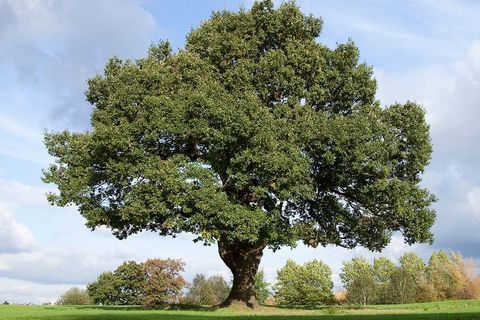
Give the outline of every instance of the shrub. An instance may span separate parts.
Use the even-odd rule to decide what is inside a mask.
[[[90,304],[90,299],[87,290],[85,290],[77,288],[71,288],[61,295],[61,296],[56,303],[56,304],[61,305],[86,305]]]
[[[268,296],[264,302],[264,305],[269,306],[275,306],[276,304],[275,297],[270,295],[271,296]]]
[[[339,291],[334,294],[334,298],[336,303],[339,304],[346,304],[347,300],[347,292],[344,290],[340,291]]]

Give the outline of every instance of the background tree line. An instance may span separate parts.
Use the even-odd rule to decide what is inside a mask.
[[[416,253],[407,253],[400,257],[398,265],[385,257],[375,258],[371,264],[363,256],[344,262],[340,277],[345,289],[334,296],[333,289],[332,271],[327,264],[319,260],[313,260],[301,265],[289,259],[282,269],[277,270],[276,283],[272,286],[266,281],[263,270],[258,272],[255,278],[255,295],[260,304],[279,305],[318,305],[338,303],[361,304],[387,304],[421,302],[454,299],[480,299],[480,278],[476,272],[476,267],[473,261],[464,259],[458,254],[435,251],[426,264]],[[112,272],[104,272],[84,290],[73,288],[69,290],[58,300],[57,304],[143,305],[147,307],[177,303],[193,305],[218,305],[225,300],[231,290],[231,281],[227,282],[221,275],[206,276],[198,273],[189,284],[181,275],[184,265],[181,260],[167,259],[150,259],[143,263],[131,261],[125,262]]]
[[[464,260],[459,254],[436,251],[431,255],[427,264],[415,253],[407,253],[400,257],[398,266],[394,264],[391,260],[385,257],[375,258],[371,264],[364,258],[358,257],[344,263],[342,271],[340,275],[345,289],[343,296],[348,304],[378,304],[424,302],[442,300],[465,299],[475,299],[480,297],[480,278],[477,274],[473,260]]]

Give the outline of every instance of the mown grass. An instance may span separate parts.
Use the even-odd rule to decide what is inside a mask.
[[[368,319],[417,320],[423,319],[427,320],[442,319],[450,320],[465,319],[480,319],[480,300],[471,301],[452,301],[398,305],[354,306],[323,307],[306,309],[294,308],[278,308],[264,307],[254,310],[248,310],[235,308],[219,309],[206,307],[186,308],[171,310],[144,310],[139,307],[107,306],[0,306],[0,319],[5,320],[112,320],[152,320],[156,319],[171,320],[180,320],[231,319],[242,320],[251,318],[269,320],[281,319],[304,320],[317,319],[360,320]]]

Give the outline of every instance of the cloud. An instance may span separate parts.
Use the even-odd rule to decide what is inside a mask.
[[[47,204],[46,193],[53,190],[51,188],[35,186],[27,184],[25,184],[15,180],[3,178],[0,173],[0,200],[10,203],[10,206],[16,206],[24,204],[32,204],[34,205]]]
[[[32,303],[36,304],[49,303],[55,303],[61,294],[73,286],[84,287],[70,284],[54,285],[48,285],[35,283],[27,281],[17,280],[0,277],[0,293],[1,301],[7,301],[10,303]]]
[[[143,9],[140,2],[135,0],[117,1],[112,0],[98,1],[91,0],[85,1],[16,1],[0,0],[0,69],[3,73],[0,85],[9,88],[8,93],[0,94],[3,104],[17,107],[16,116],[23,113],[26,119],[21,120],[25,123],[33,122],[37,130],[39,125],[47,128],[68,126],[72,128],[87,128],[91,109],[82,94],[86,89],[86,80],[102,70],[107,58],[113,55],[134,58],[144,54],[148,45],[157,37],[157,29],[152,15]],[[16,99],[6,99],[16,95]]]
[[[0,255],[0,277],[29,281],[42,284],[67,284],[84,285],[96,279],[101,272],[113,269],[129,258],[130,255],[126,254],[121,249],[95,250],[92,248],[86,248],[80,244],[77,246],[67,246],[56,248],[42,248],[33,252],[27,252],[7,254]]]
[[[4,203],[0,202],[0,255],[6,253],[14,253],[32,250],[35,246],[35,240],[33,234],[23,225],[16,222],[12,213],[8,206]],[[0,262],[0,271],[6,266]]]
[[[388,73],[376,69],[379,86],[378,96],[383,103],[403,102],[410,100],[416,101],[426,107],[427,119],[431,126],[431,132],[434,151],[431,163],[425,173],[423,184],[435,193],[439,199],[435,207],[437,211],[437,220],[434,230],[436,240],[434,247],[454,250],[462,253],[466,256],[480,257],[478,250],[480,221],[480,156],[480,150],[476,147],[480,138],[480,71],[480,41],[474,41],[461,59],[446,65],[432,65],[424,68],[393,73]]]

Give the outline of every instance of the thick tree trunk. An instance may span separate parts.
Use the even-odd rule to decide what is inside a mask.
[[[254,289],[255,279],[265,246],[239,243],[229,243],[223,239],[218,242],[218,249],[221,258],[231,271],[233,275],[233,281],[232,288],[228,297],[222,304],[221,306],[239,305],[243,306],[247,306],[251,308],[255,308],[259,306],[259,304],[256,298]]]

